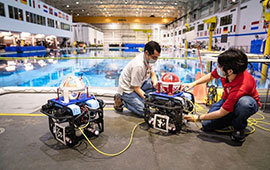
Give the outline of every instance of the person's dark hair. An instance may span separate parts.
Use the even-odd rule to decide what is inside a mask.
[[[156,42],[155,41],[151,41],[149,42],[146,44],[145,43],[144,51],[148,51],[149,55],[150,55],[154,54],[154,50],[156,50],[159,54],[161,51],[160,45]]]
[[[234,74],[237,74],[243,72],[247,69],[248,63],[248,59],[246,55],[243,51],[233,48],[231,48],[222,53],[218,56],[218,63],[222,68],[223,66],[223,70],[227,75],[227,71],[230,69],[232,69]]]

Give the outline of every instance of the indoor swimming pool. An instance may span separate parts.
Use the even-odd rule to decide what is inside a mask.
[[[135,52],[132,52],[101,50],[70,51],[66,51],[46,53],[33,57],[17,57],[12,59],[6,58],[1,58],[0,63],[0,87],[14,86],[21,87],[58,87],[66,76],[71,75],[81,76],[88,79],[88,86],[93,87],[117,87],[120,74],[125,65],[134,57],[139,53]],[[172,72],[179,76],[180,80],[184,83],[189,83],[195,80],[196,74],[200,69],[200,63],[198,58],[190,53],[188,58],[184,59],[179,51],[162,51],[160,59],[155,63],[155,71],[159,78],[160,78],[163,73],[168,72]],[[249,64],[249,70],[255,78],[258,87],[263,88],[267,85],[260,86],[260,64]],[[203,61],[204,71],[209,72],[210,66],[210,62]],[[216,67],[216,63],[213,63],[212,69]],[[267,79],[266,84],[269,84],[269,79]]]

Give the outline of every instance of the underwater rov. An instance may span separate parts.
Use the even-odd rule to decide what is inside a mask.
[[[158,130],[169,133],[179,133],[182,127],[182,115],[184,114],[195,113],[194,102],[194,98],[193,94],[188,92],[180,91],[181,87],[181,82],[178,76],[173,73],[166,73],[161,77],[161,81],[158,84],[158,91],[147,94],[145,100],[145,107],[144,109],[145,113],[144,118],[146,123],[151,127]]]
[[[43,105],[41,111],[43,113],[49,117],[49,128],[51,132],[55,139],[68,146],[71,147],[78,143],[83,137],[80,129],[82,129],[86,136],[97,136],[104,131],[103,116],[103,109],[105,105],[102,100],[96,98],[92,95],[88,95],[88,87],[84,85],[83,79],[74,76],[70,76],[63,80],[60,86],[57,90],[57,98],[48,100],[47,104]]]

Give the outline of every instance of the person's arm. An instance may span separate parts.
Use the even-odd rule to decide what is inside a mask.
[[[156,75],[154,71],[151,71],[151,77],[152,83],[154,88],[157,88],[158,80]]]
[[[217,119],[223,117],[229,113],[229,112],[224,109],[222,107],[218,110],[207,114],[200,115],[200,120],[208,120]],[[198,118],[198,116],[188,115],[184,115],[184,119],[191,121],[198,121],[199,116]]]
[[[194,86],[205,83],[209,82],[215,78],[210,74],[212,73],[207,73],[209,74],[205,75],[199,79],[193,82],[188,84],[184,84],[181,89],[187,91],[194,87]]]
[[[137,94],[143,98],[145,98],[144,94],[146,93],[140,88],[142,87],[136,86],[135,85],[134,90]]]

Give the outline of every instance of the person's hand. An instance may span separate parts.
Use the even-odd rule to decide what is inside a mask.
[[[193,83],[183,84],[181,88],[181,91],[188,91],[195,86],[196,86],[196,84],[194,81]]]
[[[194,122],[196,121],[196,123],[198,119],[198,115],[192,115],[188,114],[190,115],[184,115],[184,117],[183,118],[189,121]]]
[[[158,89],[158,82],[154,82],[153,85],[154,88],[157,89]]]

